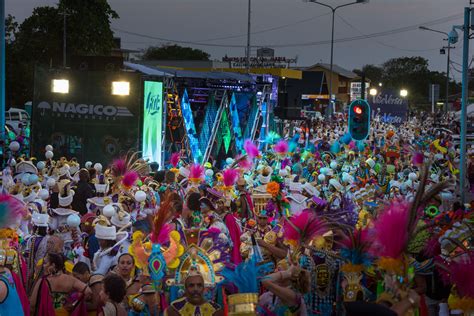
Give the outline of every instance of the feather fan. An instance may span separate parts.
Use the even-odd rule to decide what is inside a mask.
[[[180,154],[179,152],[177,153],[173,153],[170,158],[170,164],[175,168],[176,168],[179,162],[180,158]]]
[[[244,149],[247,154],[247,156],[251,159],[255,158],[255,157],[259,156],[259,151],[257,146],[249,139],[246,139],[244,143]]]
[[[123,186],[127,188],[130,188],[135,185],[139,177],[138,173],[135,171],[127,171],[123,176],[122,180],[121,181]]]
[[[223,178],[223,182],[226,187],[230,187],[235,185],[236,181],[237,181],[239,176],[239,172],[235,169],[225,169],[222,174]]]
[[[301,211],[301,213],[286,220],[284,224],[284,233],[285,239],[297,242],[303,242],[308,241],[312,239],[317,235],[321,235],[326,232],[326,225],[320,220],[317,217],[314,213],[308,210]]]
[[[190,168],[189,178],[192,179],[202,179],[204,174],[205,169],[202,165],[195,163],[197,164],[192,164]]]
[[[288,153],[289,147],[288,143],[284,140],[279,140],[277,144],[275,144],[273,148],[274,152],[282,156],[286,155]]]
[[[285,158],[281,163],[281,169],[285,169],[287,167],[285,166],[290,166],[291,164],[291,160],[289,158]]]
[[[16,223],[18,219],[19,219],[27,214],[26,208],[25,204],[21,201],[15,198],[9,194],[0,194],[0,227],[7,227]]]

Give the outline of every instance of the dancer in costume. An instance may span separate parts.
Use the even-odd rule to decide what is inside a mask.
[[[170,316],[217,316],[224,315],[223,311],[219,305],[211,301],[207,301],[204,297],[204,279],[197,267],[191,267],[184,281],[185,292],[183,297],[172,302],[165,312],[165,315]]]

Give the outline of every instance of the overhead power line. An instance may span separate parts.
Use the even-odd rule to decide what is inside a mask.
[[[373,41],[374,41],[378,44],[383,46],[395,49],[402,51],[413,52],[421,52],[437,50],[439,48],[419,49],[409,49],[403,48],[385,43],[377,39],[373,38]],[[345,24],[351,28],[354,29],[363,36],[364,36],[369,39],[372,39],[372,38],[367,37],[369,36],[363,32],[355,26],[349,22],[340,15],[336,14],[342,21]]]
[[[371,38],[387,36],[415,30],[419,28],[419,26],[430,26],[449,22],[460,18],[463,14],[456,14],[450,16],[409,26],[369,34],[338,39],[333,42],[340,43]],[[133,32],[117,28],[111,28],[115,31],[122,33],[169,43],[186,44],[199,46],[216,47],[245,48],[247,45],[227,44],[222,44],[206,43],[195,41],[190,41],[178,40]],[[272,44],[252,45],[252,47],[270,47],[274,48],[293,47],[302,47],[323,45],[332,43],[330,40],[323,40],[323,41],[283,44]]]

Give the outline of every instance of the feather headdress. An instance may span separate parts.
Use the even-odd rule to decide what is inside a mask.
[[[180,158],[180,153],[178,152],[174,153],[173,153],[170,158],[170,164],[174,167],[172,168],[176,168],[179,162]]]
[[[138,173],[135,171],[127,171],[123,176],[123,177],[121,181],[122,185],[127,189],[129,189],[134,186],[137,182],[139,178],[139,177]]]
[[[8,227],[15,224],[17,220],[21,218],[27,214],[26,207],[24,203],[9,194],[0,194],[0,227]]]
[[[346,264],[342,269],[346,269],[355,268],[360,270],[371,265],[371,258],[369,254],[369,250],[373,241],[367,229],[353,231],[348,229],[346,237],[340,242],[342,246],[340,251],[341,257],[345,258]]]
[[[303,244],[308,242],[312,240],[316,235],[321,235],[327,231],[327,228],[324,222],[318,219],[316,215],[310,210],[305,210],[301,212],[301,213],[286,220],[284,224],[284,236],[286,240],[295,246],[299,244]]]
[[[281,136],[276,133],[277,132],[270,131],[267,135],[265,139],[265,142],[272,145],[276,143],[277,141],[281,139]]]
[[[160,244],[162,245],[167,242],[169,238],[169,233],[172,231],[171,226],[166,224],[173,216],[172,211],[173,206],[172,205],[173,200],[172,198],[172,194],[168,193],[163,200],[160,205],[158,210],[153,219],[153,226],[151,237],[151,241],[156,244]]]
[[[257,261],[256,256],[252,256],[247,262],[243,262],[236,266],[234,270],[227,267],[219,273],[224,277],[224,283],[231,283],[235,285],[238,289],[238,293],[259,293],[259,282],[261,278],[265,275],[265,271],[269,269],[269,267],[273,265],[273,263],[266,263],[262,265],[257,265]]]
[[[189,179],[191,181],[195,183],[198,183],[202,181],[204,175],[205,169],[202,165],[195,163],[197,164],[192,164],[190,168]]]
[[[244,143],[244,149],[250,159],[252,159],[259,156],[260,154],[257,146],[249,139],[246,139]]]
[[[222,174],[223,178],[223,182],[226,187],[233,187],[238,179],[239,177],[239,172],[235,169],[225,169]]]
[[[449,265],[449,269],[451,281],[456,287],[457,295],[462,298],[466,297],[474,299],[474,275],[472,272],[472,268],[474,265],[474,253],[472,252],[459,260],[454,261]]]
[[[373,254],[381,257],[379,260],[379,266],[386,270],[394,270],[398,273],[403,274],[403,267],[402,258],[403,254],[407,252],[408,243],[417,233],[416,229],[424,207],[433,197],[447,187],[447,183],[440,183],[431,187],[426,193],[425,191],[429,170],[429,165],[427,164],[422,168],[418,190],[412,202],[404,201],[394,201],[386,207],[375,221],[375,228],[376,236],[372,251]]]
[[[111,172],[114,177],[120,177],[125,175],[125,174],[128,170],[126,161],[122,158],[120,158],[115,160],[114,160],[111,167]]]
[[[285,156],[288,153],[289,147],[288,143],[284,140],[279,140],[277,144],[274,145],[273,149],[275,153],[281,156]]]

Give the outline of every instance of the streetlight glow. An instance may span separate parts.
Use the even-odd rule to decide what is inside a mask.
[[[379,87],[382,87],[382,82],[379,82],[378,86],[379,84]]]
[[[377,95],[377,89],[373,88],[371,88],[369,92],[370,95],[373,96]]]
[[[409,92],[405,89],[401,89],[400,92],[400,96],[403,97],[407,97],[408,93]]]

